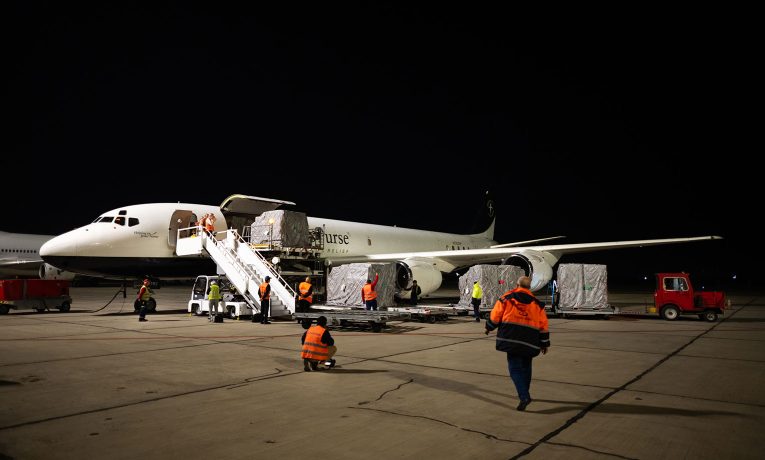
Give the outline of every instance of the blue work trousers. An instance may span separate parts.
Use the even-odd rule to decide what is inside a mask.
[[[511,378],[516,388],[518,396],[521,401],[527,401],[531,399],[530,392],[529,393],[532,374],[532,357],[527,357],[515,355],[507,353],[508,371]]]

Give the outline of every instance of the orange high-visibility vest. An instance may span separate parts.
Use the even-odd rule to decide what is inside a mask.
[[[322,344],[321,339],[325,331],[324,327],[317,325],[313,325],[307,330],[301,353],[301,358],[306,359],[318,360],[322,361],[327,360],[329,356],[328,351],[328,345]]]
[[[373,290],[372,287],[371,283],[366,283],[362,289],[363,297],[364,301],[373,300],[377,298],[377,294],[376,290]]]
[[[261,300],[269,300],[270,298],[270,290],[267,295],[266,293],[266,288],[268,287],[268,283],[264,282],[260,285],[259,290]]]
[[[550,344],[550,338],[548,321],[543,304],[538,301],[528,289],[518,287],[507,292],[497,300],[486,323],[487,330],[498,328],[496,344],[497,350],[523,356],[537,356],[542,348],[548,348]]]
[[[300,283],[299,288],[300,293],[299,298],[299,300],[306,300],[310,303],[312,303],[312,295],[307,295],[311,286],[312,285],[308,282],[304,282],[306,281]]]

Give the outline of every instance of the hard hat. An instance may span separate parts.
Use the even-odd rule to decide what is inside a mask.
[[[265,276],[265,281],[269,281],[271,279],[270,276]]]
[[[216,285],[218,283],[214,280],[212,281],[211,282],[212,285]]]

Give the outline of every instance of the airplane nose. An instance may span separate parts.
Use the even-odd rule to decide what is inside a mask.
[[[51,258],[77,256],[77,238],[74,230],[53,238],[42,245],[39,252],[41,257],[47,262],[50,262]]]

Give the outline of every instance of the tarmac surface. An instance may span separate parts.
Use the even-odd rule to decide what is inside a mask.
[[[440,323],[392,322],[380,332],[332,328],[338,349],[336,369],[305,373],[299,356],[302,327],[294,321],[274,321],[270,326],[226,319],[222,324],[210,324],[205,317],[190,317],[185,310],[190,288],[165,287],[156,291],[158,311],[141,324],[132,310],[133,292],[100,310],[116,292],[117,288],[73,288],[71,313],[18,311],[0,317],[0,459],[220,459],[367,458],[434,459],[764,459],[761,437],[765,431],[765,294],[729,294],[733,305],[717,323],[704,322],[693,316],[670,322],[654,316],[614,316],[607,320],[580,318],[550,318],[552,348],[548,354],[534,359],[532,402],[525,412],[516,411],[518,400],[507,371],[505,355],[494,350],[494,334],[487,337],[472,317],[454,317]]]

